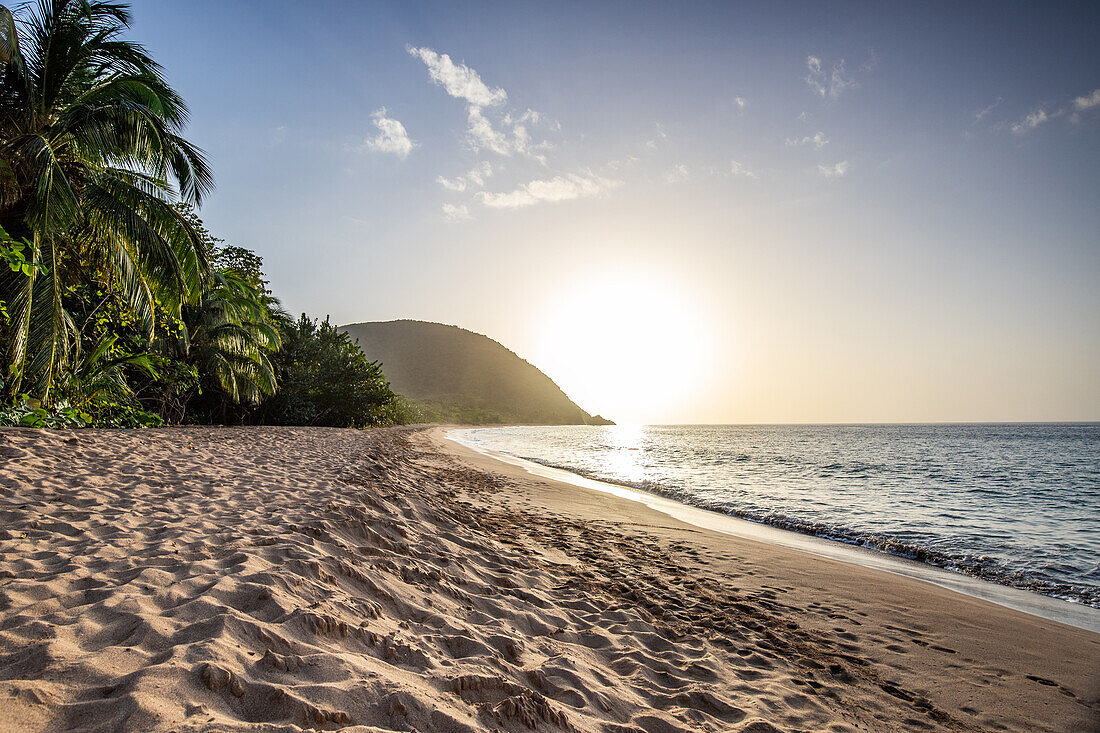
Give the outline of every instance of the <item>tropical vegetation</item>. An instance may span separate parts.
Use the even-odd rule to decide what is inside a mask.
[[[44,0],[0,13],[0,424],[64,427],[83,425],[133,426],[185,422],[260,422],[360,426],[399,420],[403,411],[376,363],[368,361],[346,335],[325,321],[289,318],[270,290],[258,255],[242,247],[226,246],[207,231],[195,210],[214,187],[211,168],[202,151],[183,137],[189,109],[142,46],[123,37],[132,20],[126,5],[96,0]]]

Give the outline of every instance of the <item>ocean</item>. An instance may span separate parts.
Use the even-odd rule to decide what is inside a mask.
[[[594,478],[649,491],[677,501],[798,532],[872,548],[1010,586],[1100,608],[1100,423],[1080,424],[1000,424],[502,427],[462,429],[454,436],[467,443]]]

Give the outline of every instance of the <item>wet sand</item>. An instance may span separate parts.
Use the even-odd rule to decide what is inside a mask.
[[[440,429],[348,430],[289,428],[183,428],[158,430],[73,432],[0,429],[0,730],[531,730],[626,731],[965,730],[1095,730],[1100,722],[1100,635],[1026,614],[904,577],[691,526],[631,501],[539,477],[444,440]]]

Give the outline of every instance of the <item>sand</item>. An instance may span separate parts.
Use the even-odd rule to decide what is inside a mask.
[[[1100,725],[1100,635],[1027,615],[910,579],[692,527],[630,501],[529,475],[445,441],[439,430],[349,430],[277,428],[185,428],[135,431],[42,431],[0,429],[0,731],[109,730],[197,731],[335,729],[366,731],[576,730],[606,733],[699,731],[896,730],[1096,730]]]

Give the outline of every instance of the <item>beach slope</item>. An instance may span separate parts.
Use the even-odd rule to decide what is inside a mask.
[[[633,502],[533,476],[444,440],[440,431],[404,428],[366,432],[308,428],[185,428],[156,430],[60,432],[0,429],[0,730],[289,731],[304,729],[459,731],[575,730],[608,733],[726,730],[1094,730],[1100,720],[1100,636],[894,575],[692,527]]]

